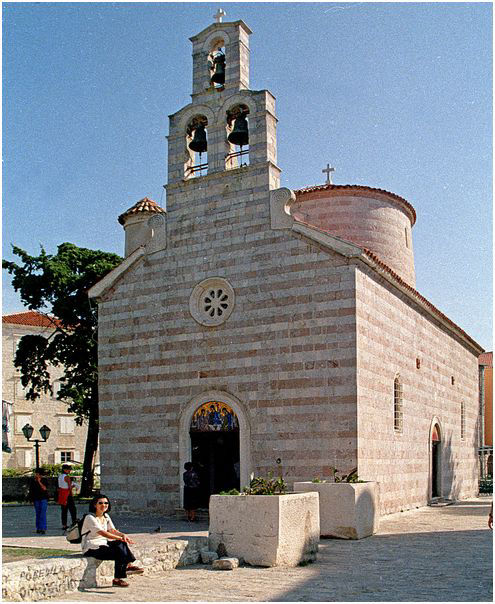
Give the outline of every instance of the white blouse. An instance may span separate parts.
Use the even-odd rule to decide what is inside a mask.
[[[107,531],[115,528],[109,515],[106,514],[98,519],[94,514],[88,514],[85,518],[81,529],[82,541],[81,545],[83,554],[84,553],[91,549],[98,549],[99,547],[108,545],[108,539],[97,533],[101,530]]]
[[[68,489],[69,487],[69,483],[65,480],[68,475],[63,473],[59,475],[58,476],[58,488],[61,489]]]

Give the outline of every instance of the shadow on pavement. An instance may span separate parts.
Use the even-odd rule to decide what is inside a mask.
[[[472,530],[388,535],[378,535],[358,541],[327,540],[320,542],[320,551],[317,562],[313,564],[311,578],[295,588],[286,591],[282,589],[277,596],[269,601],[492,601],[492,536],[490,530]]]

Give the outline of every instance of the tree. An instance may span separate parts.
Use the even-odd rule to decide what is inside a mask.
[[[27,335],[21,338],[14,361],[16,367],[20,368],[22,385],[27,389],[27,399],[35,401],[42,392],[53,394],[48,366],[63,366],[64,370],[57,398],[67,403],[69,411],[76,414],[76,423],[80,425],[86,420],[88,427],[84,459],[81,494],[87,496],[93,490],[94,472],[94,461],[98,446],[99,425],[98,394],[97,329],[97,309],[91,306],[87,293],[89,288],[99,281],[122,260],[117,254],[82,248],[70,243],[59,244],[56,255],[48,255],[42,247],[39,256],[31,256],[20,248],[13,246],[13,253],[21,259],[20,265],[10,261],[3,261],[3,268],[13,275],[12,282],[14,289],[20,293],[21,299],[28,308],[43,313],[52,320],[54,330],[48,338],[40,335]]]

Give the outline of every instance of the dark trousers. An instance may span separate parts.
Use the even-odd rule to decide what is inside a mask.
[[[101,546],[97,549],[88,550],[83,556],[93,557],[99,560],[115,560],[115,566],[114,577],[117,579],[125,579],[127,576],[126,569],[128,564],[136,560],[128,546],[125,542],[114,540],[108,542],[108,546]]]
[[[77,513],[75,504],[72,495],[69,495],[66,506],[61,505],[61,512],[62,526],[65,527],[67,526],[67,521],[68,511],[70,512],[72,524],[76,523],[77,517]]]
[[[36,517],[36,530],[42,530],[46,531],[47,527],[47,499],[43,499],[39,500],[34,500],[34,505]]]

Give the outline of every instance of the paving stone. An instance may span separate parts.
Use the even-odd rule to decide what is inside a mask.
[[[218,559],[218,555],[217,553],[213,551],[209,551],[208,549],[202,549],[201,552],[201,560],[203,564],[210,564]]]
[[[129,589],[94,588],[57,597],[56,601],[73,602],[114,602],[118,601],[141,602],[195,601],[216,602],[252,601],[375,602],[417,601],[472,602],[492,601],[492,532],[486,527],[491,498],[484,497],[460,502],[447,507],[418,509],[382,517],[377,535],[357,541],[321,539],[317,561],[304,567],[286,568],[261,568],[241,566],[233,573],[212,573],[211,568],[199,564],[150,576],[131,576]],[[144,527],[161,525],[166,536],[168,527],[175,531],[181,526],[171,520],[150,518],[134,520],[139,530],[132,528],[133,518],[127,518],[127,532],[137,541],[136,531],[141,533]],[[4,507],[3,527],[11,526],[16,522],[11,515],[6,516]],[[27,509],[30,519],[34,511]],[[190,527],[183,523],[185,531]]]
[[[239,566],[239,560],[236,558],[230,558],[224,557],[213,561],[212,566],[213,570],[233,570]]]

